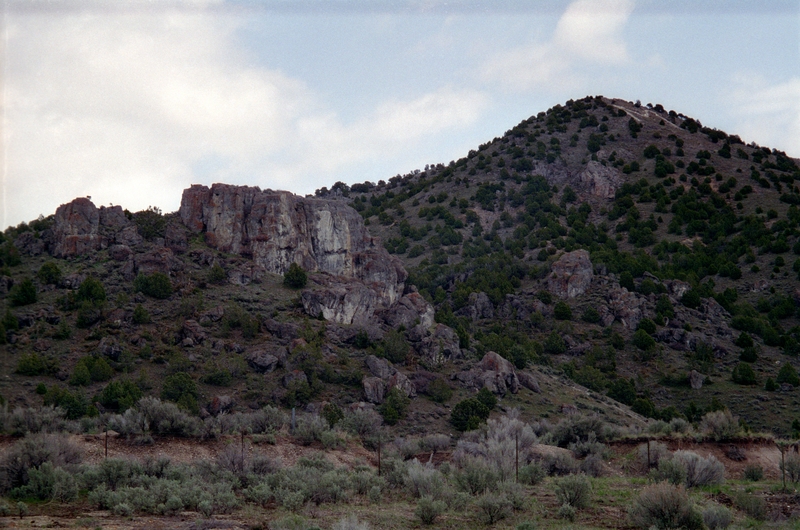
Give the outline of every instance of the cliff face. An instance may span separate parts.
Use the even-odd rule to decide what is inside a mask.
[[[342,323],[351,323],[370,318],[377,310],[388,308],[402,298],[407,273],[398,259],[389,255],[378,240],[369,235],[360,215],[348,205],[337,201],[305,198],[286,192],[260,189],[256,187],[215,184],[210,187],[196,184],[184,191],[179,214],[184,224],[194,233],[203,233],[208,245],[222,251],[251,257],[256,264],[271,272],[283,274],[293,262],[308,271],[326,273],[330,276],[323,280],[323,289],[303,295],[303,302],[307,312]]]
[[[142,239],[138,234],[134,225],[126,217],[120,206],[104,207],[97,208],[88,198],[77,198],[69,203],[60,206],[56,211],[52,231],[44,236],[50,244],[51,254],[56,257],[68,257],[77,256],[108,247],[110,244],[133,245],[140,243]]]

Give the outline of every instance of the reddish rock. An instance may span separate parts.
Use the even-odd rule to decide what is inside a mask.
[[[100,216],[96,206],[87,198],[77,198],[71,202],[61,206],[56,210],[53,228],[54,246],[51,253],[56,257],[69,257],[78,255],[100,248],[101,239],[99,233]]]
[[[596,197],[606,199],[613,199],[616,191],[624,181],[624,179],[619,170],[613,167],[605,166],[596,161],[590,161],[579,175],[580,186],[590,194]]]
[[[586,292],[590,285],[594,274],[592,264],[589,258],[589,253],[582,248],[562,255],[552,266],[550,275],[548,277],[548,290],[555,295],[564,298],[574,298]]]

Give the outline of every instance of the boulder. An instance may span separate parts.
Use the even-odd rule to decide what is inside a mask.
[[[366,376],[362,381],[368,401],[379,404],[385,399],[385,394],[394,388],[398,388],[408,397],[415,397],[417,392],[415,385],[411,382],[407,376],[400,372],[387,360],[378,358],[373,355],[369,355],[365,360],[366,364],[371,376]]]
[[[208,408],[208,411],[210,414],[215,416],[221,413],[230,411],[234,407],[236,403],[234,399],[230,396],[226,395],[220,396],[215,396],[211,401]]]
[[[372,376],[386,380],[397,371],[387,360],[378,358],[373,355],[369,355],[365,360],[368,369]]]
[[[406,329],[410,329],[416,325],[420,325],[424,328],[430,328],[434,323],[434,310],[431,304],[426,301],[419,293],[414,292],[405,295],[389,310],[385,311],[384,321],[391,327],[396,329],[403,325]]]
[[[583,249],[562,254],[558,260],[553,263],[550,274],[547,279],[548,290],[555,295],[564,298],[574,298],[586,292],[590,285],[594,275],[592,263],[589,258],[589,253]]]
[[[98,346],[98,351],[101,355],[106,357],[114,361],[118,361],[120,356],[123,352],[123,348],[116,342],[116,340],[109,337],[103,337]]]
[[[430,333],[421,340],[415,347],[418,353],[424,362],[430,366],[439,366],[448,360],[456,359],[462,357],[462,352],[460,347],[459,338],[454,330],[443,324],[437,324]]]
[[[320,318],[340,324],[353,324],[361,326],[366,326],[370,324],[375,313],[382,305],[379,295],[375,290],[358,281],[341,278],[325,277],[325,288],[304,290],[301,296],[301,301],[306,313],[315,318]]]
[[[516,375],[519,381],[520,385],[536,393],[540,393],[541,391],[537,381],[533,375],[529,373],[522,371],[518,371]]]
[[[697,370],[692,370],[689,374],[689,380],[691,388],[695,390],[701,389],[706,378],[706,376],[696,371]]]
[[[168,222],[165,228],[164,244],[174,252],[179,253],[183,253],[187,251],[189,247],[185,228],[176,222]]]
[[[362,383],[367,401],[371,403],[380,404],[384,402],[386,391],[386,383],[380,377],[364,377]]]
[[[285,348],[280,348],[283,353],[277,351],[278,355],[274,355],[275,351],[271,352],[265,349],[259,349],[251,352],[244,358],[252,368],[258,372],[263,373],[270,373],[276,368],[281,361],[280,357],[282,356],[285,361],[287,354]]]
[[[201,344],[206,340],[207,336],[205,329],[195,320],[189,319],[184,322],[181,331],[181,335],[183,339],[190,338],[194,344]]]
[[[453,375],[454,379],[459,381],[464,387],[475,389],[485,387],[495,394],[504,395],[508,392],[517,393],[521,384],[515,370],[513,364],[496,353],[490,351],[483,358],[472,370],[457,373]]]

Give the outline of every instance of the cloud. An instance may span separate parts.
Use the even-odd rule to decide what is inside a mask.
[[[526,91],[535,88],[548,88],[552,90],[568,90],[581,82],[582,78],[578,68],[589,63],[607,66],[623,64],[630,60],[621,34],[633,9],[633,0],[577,0],[569,5],[559,20],[551,40],[520,47],[497,54],[484,65],[482,75],[485,81],[501,83],[511,90]]]
[[[800,77],[793,77],[785,81],[771,84],[759,76],[740,74],[734,79],[732,88],[727,95],[730,110],[733,114],[732,119],[737,122],[736,129],[746,141],[753,140],[760,144],[784,150],[791,156],[800,157]]]
[[[330,183],[328,177],[356,163],[398,155],[433,134],[474,123],[489,103],[486,97],[475,91],[444,88],[377,105],[356,122],[346,123],[301,80],[250,62],[246,52],[234,44],[243,20],[235,13],[184,4],[178,7],[167,4],[156,10],[132,9],[14,10],[6,14],[4,129],[5,164],[0,221],[5,226],[54,212],[57,206],[79,196],[91,195],[95,204],[119,204],[134,211],[156,204],[168,212],[177,209],[182,189],[192,183],[222,181],[307,192]]]

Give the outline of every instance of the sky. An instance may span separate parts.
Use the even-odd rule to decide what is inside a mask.
[[[535,114],[565,101],[595,94],[658,105],[700,120],[703,124],[800,158],[800,0],[759,2],[736,0],[573,0],[385,0],[117,0],[1,0],[2,159],[0,180],[0,228],[54,213],[58,205],[88,195],[96,205],[120,205],[134,212],[154,205],[169,213],[179,208],[182,190],[193,184],[232,183],[310,194],[323,186],[379,180],[459,158]]]

